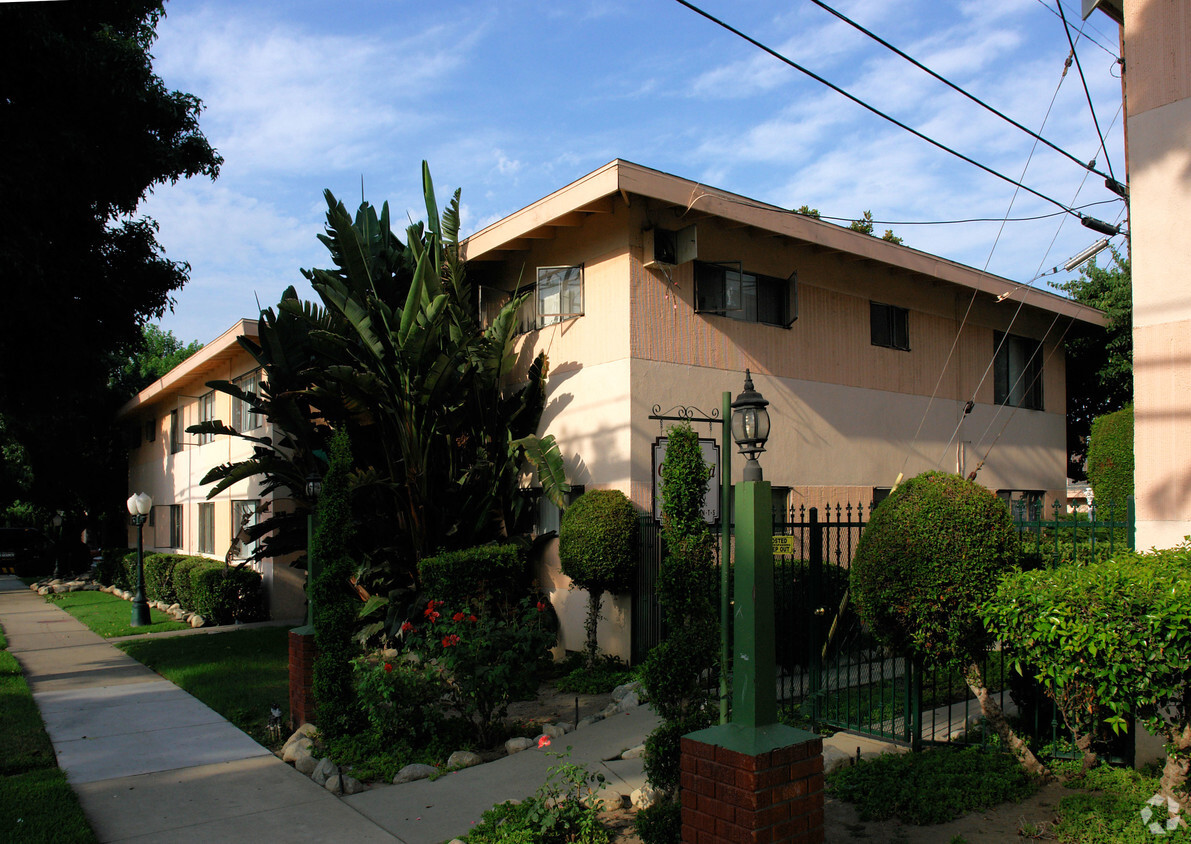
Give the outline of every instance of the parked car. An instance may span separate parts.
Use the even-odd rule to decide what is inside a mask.
[[[53,572],[53,544],[39,531],[28,528],[0,528],[0,573],[9,573],[27,577],[39,577]]]

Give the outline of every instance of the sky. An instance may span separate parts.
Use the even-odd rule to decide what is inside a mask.
[[[156,220],[167,257],[190,264],[190,280],[160,324],[184,341],[209,342],[240,319],[275,303],[288,285],[313,298],[300,269],[331,265],[321,242],[328,189],[353,211],[363,197],[378,207],[387,200],[395,222],[424,218],[420,166],[428,160],[440,201],[462,187],[462,234],[470,234],[618,157],[788,209],[806,205],[847,222],[868,210],[910,246],[1025,283],[1100,239],[1068,214],[1001,224],[1003,219],[1051,214],[1059,209],[894,126],[672,0],[453,0],[429,4],[398,0],[169,0],[153,49],[155,70],[167,86],[202,99],[201,129],[225,160],[217,181],[194,179],[157,187],[138,210]],[[1070,46],[1054,0],[839,0],[830,4],[909,55],[1073,155],[1125,181],[1117,27],[1099,12],[1083,23],[1078,0],[1062,0],[1106,147],[1104,154],[1076,66],[1062,76]],[[972,103],[808,0],[701,0],[698,6],[927,136],[1070,207],[1096,202],[1084,212],[1112,223],[1125,222],[1124,205],[1095,175]],[[936,225],[904,224],[990,217],[994,222]],[[1033,282],[1040,287],[1073,276],[1061,271]]]

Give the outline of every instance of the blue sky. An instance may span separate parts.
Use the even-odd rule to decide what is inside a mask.
[[[191,263],[191,280],[161,324],[184,340],[210,341],[240,317],[253,317],[291,284],[310,294],[298,268],[329,265],[320,242],[327,187],[354,210],[361,192],[376,206],[388,199],[394,218],[421,217],[420,161],[428,159],[440,197],[461,186],[464,233],[470,233],[618,157],[784,207],[812,206],[829,215],[852,219],[871,209],[875,220],[922,221],[1033,216],[1058,210],[903,132],[671,0],[582,0],[416,3],[405,0],[343,0],[334,4],[301,0],[170,0],[153,49],[156,70],[168,86],[195,94],[205,102],[201,128],[226,161],[217,182],[195,180],[159,187],[140,209],[157,220],[168,257]],[[1078,157],[1107,169],[1076,68],[1060,81],[1069,46],[1053,0],[841,0],[833,5],[906,52]],[[701,7],[923,132],[1069,206],[1115,199],[1098,178],[1041,145],[1030,159],[1034,139],[975,106],[807,0],[702,0]],[[1024,222],[892,227],[908,245],[1021,281],[1064,261],[1100,237],[1068,216]],[[1116,177],[1125,180],[1116,27],[1097,12],[1076,44]],[[1087,213],[1110,222],[1124,221],[1123,202],[1088,207]],[[1063,0],[1074,37],[1081,26],[1077,0]]]

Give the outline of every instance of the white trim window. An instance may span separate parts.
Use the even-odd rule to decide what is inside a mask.
[[[259,520],[259,509],[260,503],[259,499],[232,500],[232,522],[231,527],[233,534],[231,538],[234,541],[238,533],[242,530],[257,524]],[[237,559],[246,559],[252,556],[256,549],[256,541],[242,541]]]
[[[213,502],[198,503],[198,529],[197,544],[199,553],[208,554],[214,554],[215,544],[214,540],[215,506]]]
[[[537,284],[535,292],[537,327],[541,328],[584,315],[583,265],[576,266],[539,267],[537,271]]]
[[[199,408],[199,423],[215,421],[215,395],[214,391],[210,391],[199,398],[198,402]],[[214,441],[214,434],[208,433],[203,433],[198,435],[198,443],[200,446]]]
[[[261,414],[253,412],[249,403],[238,398],[232,398],[232,420],[231,427],[241,433],[261,427],[265,419]],[[245,393],[259,395],[261,369],[256,369],[233,380],[232,384]]]

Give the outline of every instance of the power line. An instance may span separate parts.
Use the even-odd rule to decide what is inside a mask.
[[[1094,107],[1091,100],[1090,93],[1075,46],[1061,3],[1056,0],[1060,15],[1073,57],[1074,56],[1076,65],[1090,110],[1095,128],[1100,141],[1106,162],[1108,166],[1110,177],[1115,183],[1111,162],[1105,147],[1104,136],[1100,129]],[[1094,169],[1089,166],[1089,170]],[[1103,175],[1098,171],[1093,171]]]
[[[828,87],[874,114],[938,148],[978,168],[995,177],[1026,191],[1076,217],[1097,224],[1103,228],[1110,228],[1106,224],[1078,212],[1051,197],[1025,185],[949,147],[883,112],[840,87],[700,8],[687,0],[675,0],[681,5],[730,32],[784,63]]]
[[[1057,211],[1044,214],[1020,217],[970,218],[950,220],[920,221],[898,221],[876,220],[869,221],[876,225],[902,226],[927,225],[945,225],[992,222],[1017,222],[1034,221],[1066,215],[1067,211]],[[1087,203],[1077,206],[1073,206],[1073,211],[1100,205],[1123,201],[1123,199],[1116,198]],[[820,214],[818,219],[843,222],[852,222],[855,218],[824,215]]]
[[[885,47],[918,68],[983,108],[1031,136],[1067,158],[1082,168],[1092,171],[1105,178],[1110,176],[1097,170],[1094,165],[1080,160],[1068,152],[934,71],[881,37],[840,12],[821,0],[809,0],[813,3]]]
[[[1116,62],[1120,63],[1120,58],[1118,54],[1094,39],[1083,30],[1090,27],[1104,37],[1108,37],[1089,24],[1086,20],[1080,30],[1080,34],[1089,41],[1113,58]],[[1039,4],[1050,13],[1058,17],[1062,17],[1044,0],[1036,0]]]

